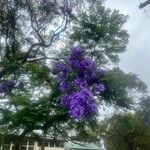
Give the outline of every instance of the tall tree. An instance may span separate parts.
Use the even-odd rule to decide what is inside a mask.
[[[128,39],[128,34],[121,28],[127,18],[115,11],[113,13],[102,6],[102,2],[89,0],[77,1],[59,0],[1,0],[0,19],[0,85],[1,101],[0,110],[1,114],[0,119],[1,128],[5,128],[9,133],[21,135],[15,142],[15,148],[18,149],[21,142],[24,137],[35,130],[42,130],[44,134],[53,129],[58,134],[69,139],[67,131],[73,130],[85,134],[87,129],[93,129],[98,120],[96,115],[99,107],[102,101],[118,106],[127,107],[131,106],[131,95],[127,93],[133,90],[137,92],[142,93],[146,91],[146,85],[133,74],[126,74],[118,68],[111,69],[105,68],[106,61],[115,62],[118,57],[118,53],[125,51],[125,49]],[[64,50],[58,51],[57,50],[65,47],[69,42],[73,44],[75,42],[83,44],[85,48],[81,47],[76,47],[67,53]],[[71,86],[71,91],[67,88]],[[90,7],[91,11],[87,11]],[[71,38],[70,42],[67,38]],[[81,37],[80,32],[83,32]],[[62,53],[64,55],[57,55]]]
[[[115,149],[122,150],[146,150],[150,149],[150,140],[149,142],[150,136],[150,127],[145,124],[142,118],[135,114],[127,113],[129,114],[122,114],[113,116],[108,122],[107,127],[106,125],[106,130],[104,134],[104,138],[105,144],[107,150],[117,150]]]

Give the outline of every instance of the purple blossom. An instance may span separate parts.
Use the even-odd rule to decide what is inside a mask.
[[[57,73],[62,72],[66,74],[70,72],[71,68],[70,70],[70,65],[69,67],[66,63],[62,62],[58,61],[60,62],[55,62],[53,65],[54,72]]]
[[[75,104],[77,105],[73,105],[70,111],[70,115],[74,118],[78,119],[79,120],[83,119],[84,117],[85,108],[81,105],[79,104]]]
[[[15,86],[15,82],[12,80],[8,80],[0,84],[0,93],[5,93],[11,91],[14,86]]]
[[[99,92],[100,93],[105,91],[106,89],[103,83],[98,83],[100,84],[95,85],[94,90],[95,92]]]
[[[90,103],[87,105],[87,106],[85,114],[86,117],[92,117],[94,115],[98,112],[98,104],[94,101]]]
[[[70,59],[71,61],[75,60],[75,61],[79,60],[80,62],[85,56],[85,49],[81,46],[77,46],[73,48],[71,52]]]
[[[68,96],[64,96],[61,100],[61,104],[64,106],[69,109],[70,115],[74,118],[78,119],[82,119],[86,116],[89,115],[87,116],[92,116],[97,112],[97,108],[96,108],[97,106],[95,102],[94,104],[94,100],[93,95],[90,90],[86,89],[82,89],[81,91],[73,93]]]
[[[87,82],[91,87],[93,84],[98,82],[98,79],[95,72],[93,70],[93,72],[86,74],[86,78]]]
[[[81,69],[87,72],[93,72],[91,71],[95,70],[96,66],[96,64],[93,60],[89,59],[83,59],[85,60],[81,61],[80,65],[80,69]]]
[[[67,79],[67,77],[71,71],[71,70],[70,66],[66,63],[62,62],[55,62],[53,65],[53,70],[56,75],[57,73],[57,77],[56,77],[58,81],[62,82],[63,81]]]
[[[71,87],[70,83],[66,82],[63,82],[61,83],[59,88],[62,93],[68,91]]]
[[[89,100],[88,102],[89,102],[94,99],[94,95],[93,94],[89,89],[85,88],[83,88],[81,93],[84,97],[84,98],[86,101]]]
[[[71,117],[79,120],[87,118],[92,117],[98,112],[98,106],[95,99],[95,94],[100,94],[106,90],[106,89],[103,83],[101,82],[103,77],[105,76],[105,71],[101,69],[98,69],[95,62],[91,59],[85,58],[85,50],[82,46],[78,46],[73,48],[70,55],[67,60],[63,61],[59,61],[55,63],[53,67],[58,79],[59,79],[59,88],[61,92],[61,105],[68,109],[68,111]]]
[[[78,70],[80,66],[80,61],[78,60],[71,60],[70,62],[72,69]]]
[[[84,88],[83,88],[79,91],[75,92],[70,95],[70,98],[79,102],[88,103],[92,100],[93,100],[93,96],[94,96],[92,92],[88,89]]]
[[[67,79],[67,75],[63,73],[59,73],[56,78],[60,83],[62,81],[63,82]]]
[[[88,79],[94,72],[95,74],[96,65],[94,61],[90,59],[84,59],[83,62],[82,60],[78,69],[78,73],[80,77],[85,78],[87,77]]]
[[[74,85],[81,88],[82,87],[87,87],[88,85],[85,79],[79,78],[77,78],[76,80],[75,78]]]
[[[87,78],[88,82],[90,85],[93,84],[98,83],[96,84],[101,83],[101,78],[103,78],[105,76],[106,72],[105,70],[100,69],[98,70],[92,72],[94,73],[89,74],[89,76]]]
[[[62,105],[67,108],[69,109],[70,107],[70,100],[71,100],[69,96],[67,95],[63,95],[61,99],[61,105]]]
[[[83,96],[82,96],[80,92],[78,92],[76,93],[69,98],[71,98],[70,103],[70,113],[72,117],[78,119],[82,119],[84,116],[84,112],[85,108],[84,105],[84,101],[85,101]]]
[[[70,100],[71,98],[70,104],[70,108],[72,108],[72,104],[82,104],[86,101],[85,97],[83,93],[83,91],[78,91],[80,92],[76,92],[70,95]]]

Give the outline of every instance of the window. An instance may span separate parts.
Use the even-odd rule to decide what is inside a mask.
[[[56,141],[55,146],[56,147],[60,147],[60,141]]]
[[[38,140],[38,146],[41,146],[42,145],[42,141],[40,140]]]
[[[34,140],[32,139],[29,140],[29,145],[33,146],[34,144]]]
[[[49,145],[49,141],[47,139],[45,142],[45,147],[48,147]],[[38,146],[41,146],[42,144],[42,140],[39,140],[38,142]]]
[[[27,139],[25,139],[24,141],[23,139],[22,145],[27,145]]]
[[[28,149],[29,150],[34,150],[34,147],[33,146],[29,146]]]
[[[50,147],[54,147],[54,141],[52,140],[50,140]]]
[[[21,146],[21,150],[26,150],[26,146]]]
[[[47,139],[45,142],[45,147],[48,147],[48,143],[49,143]]]
[[[64,142],[61,142],[60,140],[59,146],[60,148],[64,148]]]

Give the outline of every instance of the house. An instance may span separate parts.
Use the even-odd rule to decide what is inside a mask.
[[[47,137],[45,141],[45,150],[104,150],[101,147],[95,144],[91,143],[75,142],[69,142],[71,141],[66,142],[62,140],[55,140],[51,138]],[[39,150],[41,149],[42,139],[43,138],[31,137],[26,137],[22,143],[21,148],[21,150]],[[8,137],[4,139],[6,140],[0,141],[0,150],[12,150],[14,149],[14,145],[13,142],[16,137],[17,139],[17,136],[12,136],[8,136]]]
[[[40,150],[41,148],[42,142],[42,138],[40,137],[26,137],[23,141],[21,147],[20,145],[21,149],[22,150]],[[64,150],[64,144],[65,142],[61,140],[55,140],[51,138],[47,137],[45,141],[45,150]],[[12,142],[18,138],[18,136],[10,135],[9,136],[5,137],[5,139],[0,141],[0,150],[12,150],[14,149],[14,145],[13,143],[15,142]]]

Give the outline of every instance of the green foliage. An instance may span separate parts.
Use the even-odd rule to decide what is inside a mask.
[[[111,11],[105,8],[99,0],[74,0],[63,3],[69,7],[73,1],[74,3],[74,10],[71,14],[62,12],[62,1],[54,1],[54,3],[45,3],[41,1],[13,0],[1,0],[0,3],[0,77],[0,83],[4,80],[14,80],[16,84],[13,90],[7,93],[1,93],[0,97],[1,101],[0,108],[0,132],[7,134],[15,134],[20,136],[20,140],[17,144],[28,134],[31,134],[34,130],[49,131],[58,135],[60,135],[64,138],[68,137],[68,133],[75,130],[80,139],[92,141],[96,140],[98,136],[94,131],[98,131],[97,125],[98,121],[96,117],[90,120],[79,122],[71,118],[65,108],[60,105],[60,93],[58,85],[52,70],[52,61],[56,61],[63,58],[54,54],[63,53],[63,56],[67,54],[63,45],[65,42],[67,46],[70,41],[71,47],[77,43],[82,44],[87,47],[89,56],[97,61],[102,66],[106,66],[108,62],[117,63],[119,59],[119,54],[126,51],[126,46],[128,42],[128,34],[123,28],[123,26],[126,21],[127,17],[121,14],[117,11]],[[115,69],[109,70],[103,81],[107,89],[99,100],[124,107],[129,107],[134,98],[129,95],[129,92],[133,90],[139,93],[143,93],[147,90],[145,84],[141,81],[133,74],[126,74],[116,67]],[[73,73],[70,77],[71,81],[74,78]],[[56,51],[59,47],[62,51]]]
[[[146,87],[145,83],[144,83],[135,75],[131,73],[127,74],[126,74],[118,68],[113,68],[115,69],[110,70],[106,76],[107,77],[103,78],[103,81],[106,86],[107,90],[103,93],[103,97],[106,102],[113,103],[119,106],[125,107],[129,107],[131,106],[129,105],[134,103],[133,100],[134,100],[132,96],[129,93],[129,91],[133,91],[134,93],[141,92],[146,92],[147,87]]]
[[[73,42],[79,42],[80,44],[84,44],[85,46],[89,48],[89,55],[90,55],[95,58],[99,62],[104,64],[110,62],[115,63],[119,61],[119,57],[118,54],[126,51],[126,46],[128,42],[128,36],[127,31],[122,28],[128,17],[121,14],[117,11],[116,10],[112,11],[109,9],[107,9],[103,6],[96,3],[93,7],[89,7],[89,11],[84,13],[80,14],[77,22],[75,26],[73,26],[73,30],[74,32],[70,36]]]
[[[138,112],[140,116],[142,116],[143,119],[146,124],[150,126],[150,97],[148,96],[144,97],[141,99],[141,101],[140,106]]]
[[[108,124],[106,128],[106,132],[104,136],[105,144],[107,150],[145,150],[149,150],[150,148],[150,127],[144,124],[143,119],[136,115],[137,114],[132,114],[128,113],[130,114],[117,115],[113,116],[108,122]]]
[[[42,84],[47,80],[49,79],[49,77],[50,69],[47,67],[43,65],[36,63],[29,63],[25,65],[26,72],[27,71],[30,75],[31,83],[32,81],[35,85],[35,83]]]
[[[11,103],[12,103],[16,106],[20,106],[24,107],[30,105],[30,102],[27,95],[23,93],[21,94],[19,94],[12,97]]]

